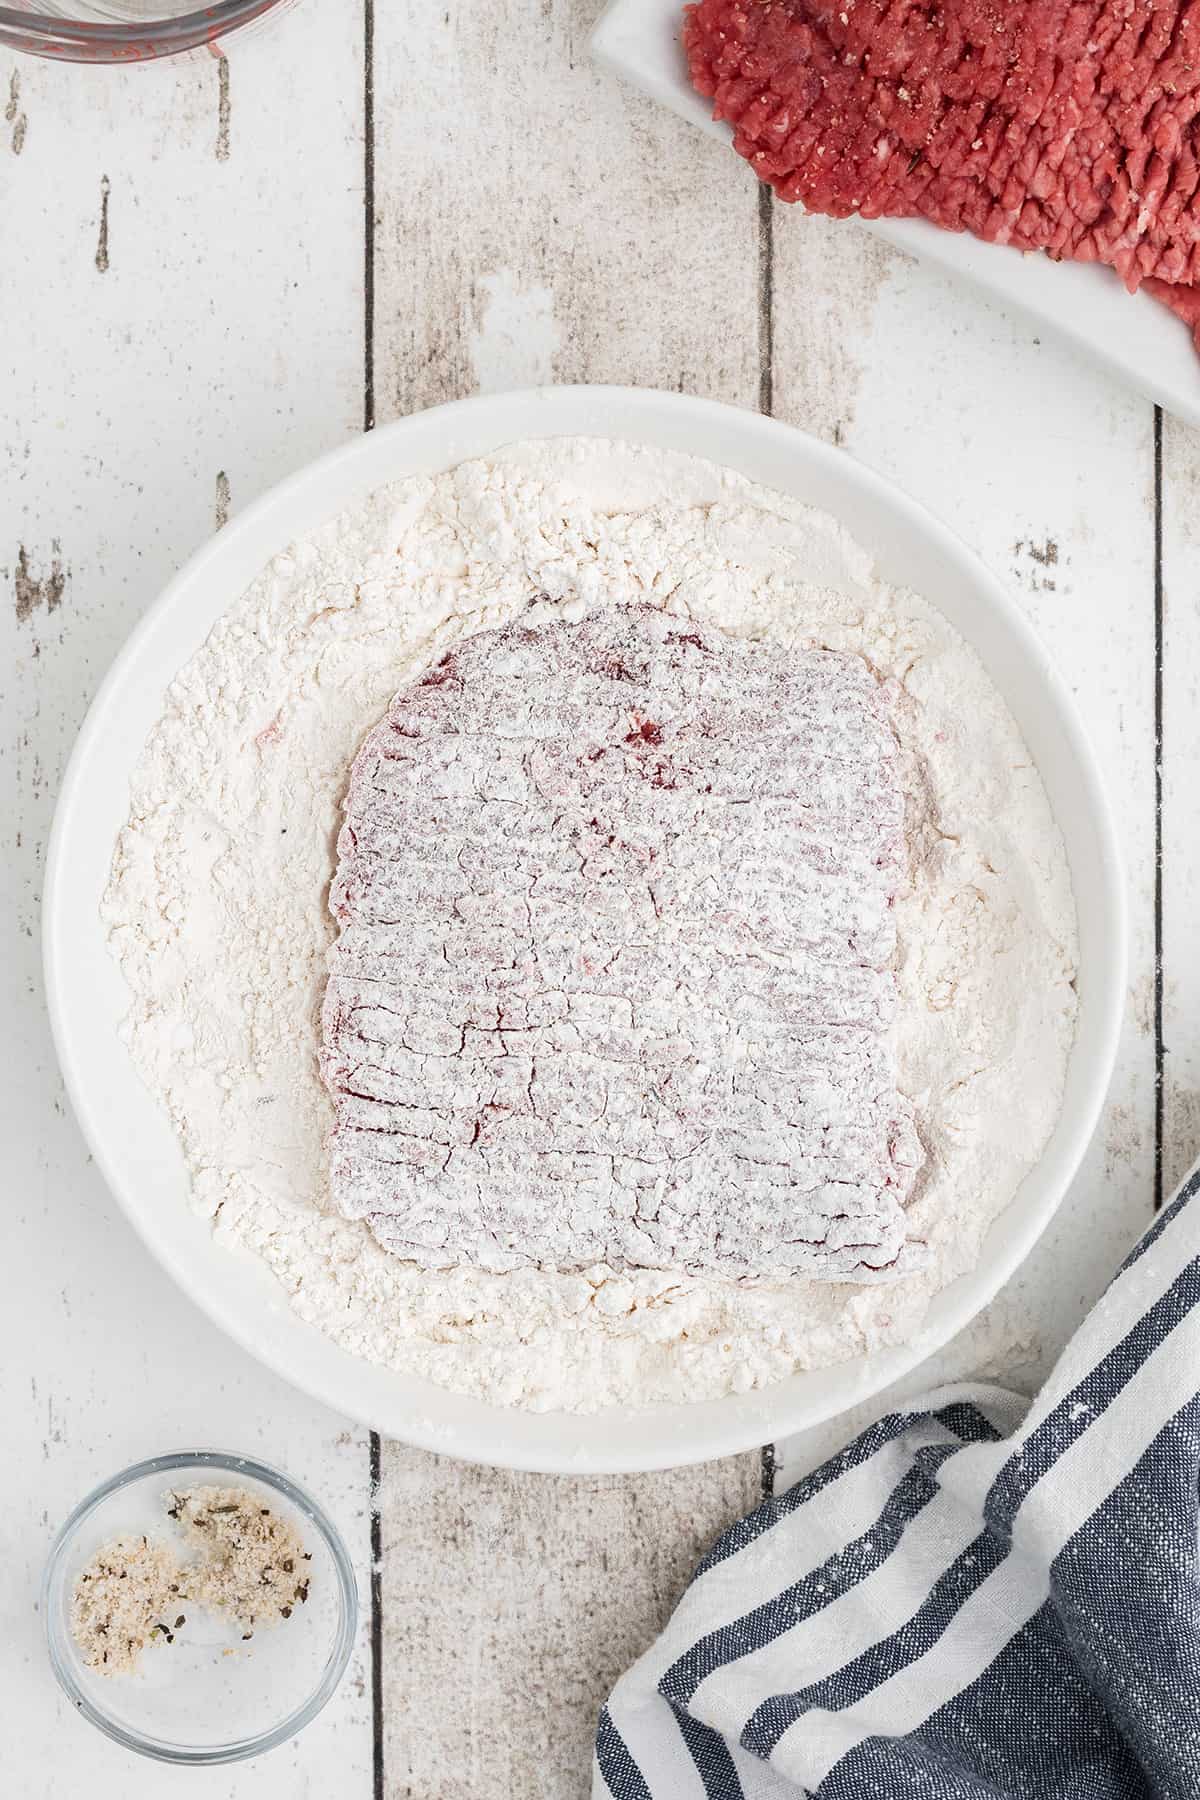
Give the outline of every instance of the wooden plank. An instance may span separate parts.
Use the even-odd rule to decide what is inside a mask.
[[[1012,1282],[971,1328],[900,1387],[906,1393],[975,1373],[1035,1386],[1151,1213],[1155,1161],[1154,928],[1154,578],[1152,409],[1079,358],[940,274],[828,221],[804,218],[776,203],[771,209],[775,412],[844,447],[901,485],[952,525],[1006,583],[1046,642],[1072,689],[1104,769],[1127,859],[1132,923],[1130,995],[1118,1066],[1101,1130],[1055,1222]],[[780,1448],[780,1486],[836,1449],[894,1398],[886,1395],[830,1427]]]
[[[9,752],[2,763],[4,909],[17,923],[1,976],[10,1054],[0,1113],[6,1150],[5,1304],[0,1310],[0,1391],[10,1483],[3,1530],[9,1574],[0,1591],[0,1651],[8,1717],[22,1721],[5,1750],[5,1789],[31,1800],[92,1791],[137,1799],[162,1792],[163,1774],[74,1718],[49,1674],[34,1603],[51,1533],[86,1490],[132,1458],[211,1442],[280,1462],[329,1504],[355,1550],[366,1588],[368,1460],[364,1436],[267,1373],[208,1324],[151,1260],[120,1215],[88,1157],[64,1098],[44,1014],[37,938],[43,855],[59,774],[89,699],[119,643],[173,570],[228,512],[359,427],[362,343],[361,43],[338,7],[303,6],[252,37],[230,41],[227,63],[205,55],[152,68],[90,70],[24,61],[0,68],[0,163],[6,227],[0,298],[6,333],[0,428],[8,476],[0,502],[0,684]],[[364,1634],[344,1689],[304,1738],[257,1767],[193,1772],[198,1796],[369,1794],[372,1788],[368,1647]]]
[[[761,358],[758,203],[732,158],[592,68],[584,55],[594,0],[535,8],[504,0],[487,8],[377,9],[375,63],[375,404],[379,420],[463,394],[540,382],[586,380],[676,388],[757,406]],[[700,1541],[745,1510],[761,1492],[758,1454],[712,1471],[602,1481],[554,1481],[435,1463],[398,1445],[382,1446],[384,1762],[388,1795],[492,1794],[583,1795],[596,1711],[612,1678],[650,1636],[684,1580]],[[618,1583],[605,1570],[629,1570]]]
[[[1162,984],[1156,997],[1163,1053],[1163,1129],[1161,1187],[1164,1200],[1200,1154],[1200,948],[1195,920],[1200,881],[1200,818],[1197,807],[1197,772],[1200,768],[1200,436],[1167,417],[1161,427],[1162,503],[1162,687],[1161,698],[1162,774],[1161,845]]]
[[[381,1496],[385,1577],[384,1649],[387,1701],[387,1791],[408,1800],[490,1800],[500,1795],[530,1800],[581,1800],[587,1794],[596,1715],[616,1679],[654,1641],[712,1539],[760,1500],[757,1460],[743,1457],[639,1478],[533,1476],[454,1464],[418,1451],[390,1455]]]
[[[380,419],[460,395],[550,380],[630,383],[676,388],[752,406],[758,403],[759,342],[757,202],[729,153],[597,70],[586,60],[586,37],[596,15],[595,0],[531,7],[518,0],[497,0],[489,6],[376,10],[376,385]]]

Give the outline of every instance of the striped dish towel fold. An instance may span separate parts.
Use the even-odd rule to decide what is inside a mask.
[[[1200,1168],[1138,1244],[1033,1403],[998,1388],[956,1386],[881,1420],[837,1457],[723,1535],[703,1561],[661,1639],[617,1684],[597,1730],[594,1795],[615,1800],[1096,1800],[1200,1800],[1200,1584],[1197,1507],[1200,1441]]]

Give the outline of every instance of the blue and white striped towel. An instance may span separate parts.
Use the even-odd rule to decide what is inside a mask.
[[[1135,1249],[1033,1403],[996,1388],[953,1388],[879,1422],[834,1460],[726,1533],[703,1561],[660,1641],[618,1682],[596,1735],[595,1795],[618,1800],[1100,1800],[1197,1800],[1200,1795],[1200,1583],[1197,1510],[1200,1445],[1200,1209],[1198,1169]]]

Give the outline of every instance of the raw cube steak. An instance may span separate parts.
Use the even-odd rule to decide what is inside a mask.
[[[1200,342],[1200,6],[1193,0],[860,0],[697,0],[684,9],[683,38],[694,86],[734,128],[736,148],[782,198],[834,217],[922,217],[943,228],[1063,259],[1110,264],[1132,292],[1142,285],[1181,316]]]
[[[471,637],[394,700],[353,764],[330,906],[339,924],[324,1004],[322,1070],[336,1107],[330,1165],[334,1201],[347,1216],[368,1219],[381,1245],[426,1267],[670,1268],[738,1277],[762,1273],[854,1278],[895,1268],[905,1252],[905,1202],[921,1158],[908,1103],[897,1093],[888,1029],[894,1006],[892,900],[903,873],[903,801],[886,701],[866,664],[855,656],[750,643],[644,608],[603,610],[579,623],[521,624]]]

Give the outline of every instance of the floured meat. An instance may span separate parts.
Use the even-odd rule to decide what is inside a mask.
[[[865,663],[852,655],[751,643],[643,608],[475,635],[394,700],[354,762],[330,903],[341,932],[330,954],[321,1069],[337,1109],[330,1150],[333,1199],[346,1216],[367,1218],[382,1245],[425,1266],[670,1267],[737,1277],[762,1273],[854,1278],[907,1266],[904,1204],[922,1157],[907,1101],[897,1092],[888,1029],[894,1006],[892,900],[904,874],[903,801],[885,695]]]

